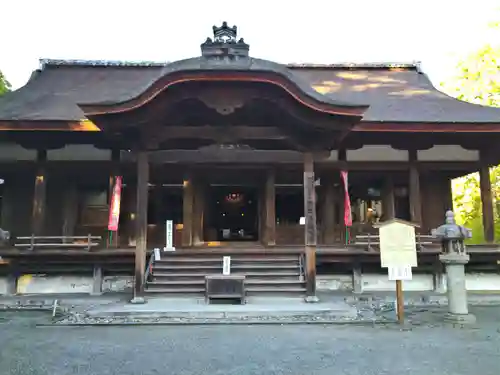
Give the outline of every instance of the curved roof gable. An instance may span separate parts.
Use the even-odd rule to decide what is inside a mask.
[[[221,27],[213,27],[214,39],[208,38],[201,46],[201,56],[165,64],[156,77],[133,90],[107,101],[78,102],[79,106],[89,115],[121,112],[135,108],[151,100],[160,93],[174,84],[190,81],[235,81],[262,82],[279,86],[290,94],[303,104],[317,111],[335,114],[358,116],[358,121],[369,105],[356,102],[347,102],[331,98],[316,91],[286,66],[267,60],[253,58],[249,56],[249,45],[242,39],[237,40],[237,26],[229,27],[225,21]]]

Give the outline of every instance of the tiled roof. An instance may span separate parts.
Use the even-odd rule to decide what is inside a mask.
[[[363,121],[378,122],[417,122],[440,123],[500,123],[500,108],[482,106],[458,100],[447,95],[435,88],[426,74],[422,73],[419,64],[411,64],[399,67],[389,63],[386,67],[367,64],[349,66],[343,65],[338,66],[291,68],[301,78],[308,81],[314,89],[333,99],[340,98],[348,102],[364,102],[370,105],[363,117]]]
[[[237,68],[241,70],[278,70],[318,100],[349,105],[370,105],[362,121],[385,122],[473,123],[500,123],[500,109],[471,104],[454,99],[437,90],[416,63],[389,63],[355,64],[347,63],[327,65],[301,64],[280,65],[266,60],[250,59],[251,63]],[[0,97],[0,120],[80,120],[85,117],[77,104],[88,103],[125,101],[140,94],[161,77],[174,71],[194,69],[205,69],[199,57],[170,63],[160,62],[89,61],[83,60],[42,60],[40,69],[25,86],[18,90]],[[209,69],[224,69],[223,65]]]

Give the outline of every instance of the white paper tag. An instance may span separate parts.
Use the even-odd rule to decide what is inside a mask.
[[[412,280],[412,267],[410,266],[400,266],[398,267],[388,267],[388,276],[389,280],[393,281],[402,280],[402,281],[407,280]]]
[[[231,269],[231,257],[229,256],[224,256],[223,259],[223,275],[230,275]]]

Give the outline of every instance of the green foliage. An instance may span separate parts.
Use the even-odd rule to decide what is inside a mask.
[[[0,72],[0,95],[1,95],[7,92],[11,91],[11,85],[7,80],[1,71]]]
[[[479,244],[485,242],[482,219],[482,211],[480,191],[480,182],[478,173],[474,173],[454,180],[452,186],[454,209],[456,216],[457,222],[472,230],[473,236],[469,243]],[[490,177],[494,206],[495,238],[500,240],[500,166],[490,168]]]
[[[441,85],[444,91],[458,99],[477,104],[500,107],[500,45],[496,46],[487,45],[478,51],[459,63],[457,68],[458,73],[456,78]],[[483,243],[484,239],[479,181],[479,173],[474,173],[454,180],[452,186],[454,202],[454,209],[459,223],[473,230],[473,238],[468,242],[473,243]],[[500,165],[490,169],[490,173],[494,205],[495,231],[495,238],[500,240]],[[500,30],[500,21],[489,25]]]
[[[461,100],[467,101],[472,103],[490,106],[500,106],[500,46],[496,47],[488,45],[479,51],[460,63],[458,66],[460,73],[455,79],[443,86],[445,91],[449,94]]]

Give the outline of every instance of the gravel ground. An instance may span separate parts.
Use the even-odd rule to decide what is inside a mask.
[[[497,375],[500,352],[500,309],[491,307],[472,308],[480,323],[476,328],[453,328],[437,322],[441,310],[423,309],[409,313],[418,324],[406,330],[394,325],[360,326],[319,325],[219,326],[103,327],[52,327],[36,328],[34,324],[49,321],[50,317],[38,312],[0,312],[0,374],[5,375],[92,375],[180,374],[184,375],[203,374],[233,374],[238,375],[289,374],[366,375],[370,374],[455,375],[469,374]]]

